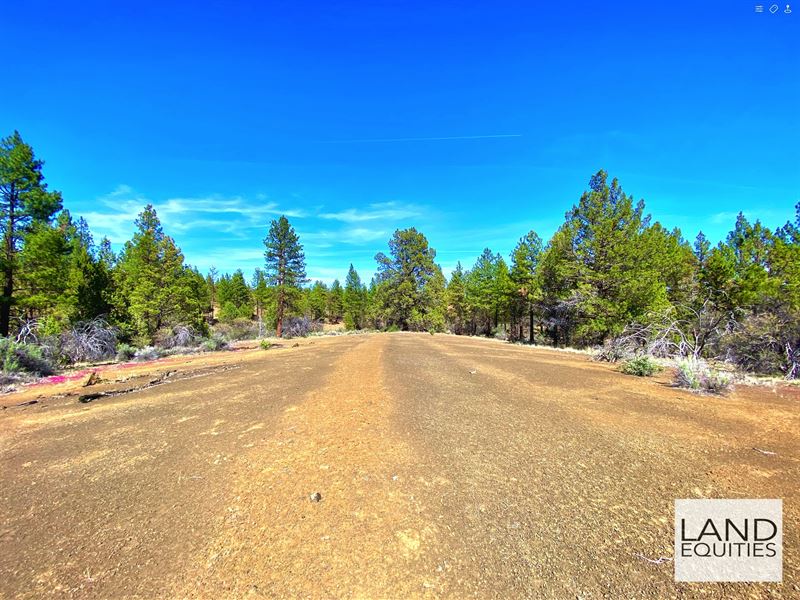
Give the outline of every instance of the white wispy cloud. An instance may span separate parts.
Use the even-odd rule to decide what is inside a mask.
[[[287,209],[261,195],[254,201],[248,201],[240,196],[228,197],[213,195],[202,197],[174,197],[160,202],[150,200],[127,185],[120,185],[110,193],[97,199],[94,204],[99,206],[94,210],[82,211],[82,215],[99,236],[107,236],[113,243],[120,243],[130,238],[134,228],[134,221],[146,204],[152,204],[167,232],[185,233],[195,230],[206,230],[223,233],[243,238],[248,236],[243,229],[265,227],[269,218],[281,214],[294,218],[306,217],[306,212],[301,209]]]
[[[384,229],[359,227],[334,230],[300,231],[299,235],[302,241],[307,244],[317,248],[329,248],[339,243],[357,245],[383,238],[388,236],[388,230]]]
[[[91,203],[89,209],[76,211],[85,217],[97,238],[107,236],[117,247],[132,237],[135,229],[134,222],[146,204],[153,204],[167,234],[175,236],[185,253],[187,261],[204,271],[214,265],[220,272],[230,272],[241,267],[249,277],[254,268],[264,266],[263,241],[270,220],[281,214],[291,218],[306,252],[309,268],[309,278],[329,283],[344,276],[349,262],[355,262],[364,277],[371,277],[373,256],[403,222],[413,218],[415,222],[431,218],[434,213],[429,207],[401,201],[376,202],[362,206],[323,207],[304,200],[293,198],[296,207],[287,207],[261,194],[252,197],[213,195],[195,197],[177,196],[155,201],[128,185],[121,185]]]
[[[336,220],[349,223],[357,223],[366,221],[383,220],[395,220],[416,217],[422,214],[422,209],[412,204],[404,204],[394,201],[389,202],[377,203],[370,204],[366,209],[349,208],[341,211],[322,213],[318,215],[321,219]]]
[[[773,223],[779,226],[786,221],[787,213],[772,209],[762,209],[758,210],[748,209],[741,210],[743,211],[725,211],[715,213],[710,216],[711,223],[716,224],[729,224],[733,227],[740,212],[742,212],[747,219],[751,221],[760,220],[768,224]]]

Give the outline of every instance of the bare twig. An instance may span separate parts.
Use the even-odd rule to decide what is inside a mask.
[[[765,455],[776,455],[777,453],[772,451],[764,450],[753,446],[753,450]]]
[[[660,557],[656,559],[651,559],[647,557],[642,554],[634,554],[634,556],[643,560],[649,563],[658,565],[667,562],[671,562],[673,559],[670,557]]]

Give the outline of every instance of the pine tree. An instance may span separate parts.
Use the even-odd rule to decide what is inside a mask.
[[[512,331],[514,323],[514,314],[513,310],[517,292],[513,281],[510,276],[510,270],[506,262],[500,254],[497,254],[496,259],[495,288],[495,304],[494,308],[495,318],[495,323],[498,328],[503,324],[506,336],[513,339],[514,335]]]
[[[251,291],[246,282],[242,270],[239,269],[230,276],[226,275],[220,279],[217,292],[218,300],[220,307],[219,319],[222,321],[231,321],[237,319],[249,319],[252,315],[253,309],[252,304]]]
[[[270,300],[269,289],[264,271],[260,268],[255,268],[251,283],[253,299],[255,303],[256,315],[260,325],[260,329],[263,330],[263,325],[265,318],[265,311]],[[264,334],[261,330],[259,335]]]
[[[310,318],[316,321],[324,320],[327,310],[329,290],[324,282],[317,280],[308,291],[308,307]]]
[[[467,303],[464,277],[465,278],[464,272],[460,262],[458,262],[456,267],[451,274],[450,279],[447,285],[445,297],[446,301],[446,318],[451,327],[453,333],[460,334],[465,333],[465,322],[467,314]]]
[[[116,290],[114,301],[116,314],[122,317],[125,332],[136,336],[138,341],[145,344],[151,343],[159,329],[177,324],[187,324],[203,329],[202,308],[196,306],[186,298],[191,293],[191,286],[184,285],[186,272],[183,255],[172,238],[165,234],[153,205],[147,205],[135,222],[137,229],[132,240],[126,243],[115,270]]]
[[[473,319],[473,333],[477,333],[478,326],[482,324],[483,332],[486,336],[491,333],[493,317],[496,317],[496,309],[498,305],[498,297],[497,272],[499,255],[495,254],[487,247],[478,258],[474,266],[466,275],[466,297]]]
[[[701,265],[706,261],[710,250],[710,243],[704,233],[701,230],[696,237],[693,248],[695,256]]]
[[[425,287],[436,271],[435,258],[436,254],[434,249],[430,247],[425,236],[414,228],[397,230],[389,241],[390,257],[378,252],[375,258],[378,264],[378,281],[387,283],[393,292],[383,298],[389,325],[393,324],[404,330],[410,329],[415,310],[422,315],[433,308],[426,303],[427,298],[423,294]],[[417,316],[413,320],[418,323],[421,317]]]
[[[282,337],[283,320],[285,315],[299,295],[301,285],[306,281],[305,258],[299,238],[284,215],[277,220],[273,220],[267,236],[264,240],[265,250],[265,270],[268,281],[275,289],[276,315],[276,337]]]
[[[644,251],[643,234],[650,226],[650,217],[645,215],[643,201],[633,204],[633,197],[625,195],[616,178],[608,184],[606,171],[600,171],[591,178],[589,188],[568,214],[562,230],[569,245],[561,247],[566,251],[559,259],[574,263],[570,269],[576,277],[563,300],[568,300],[578,321],[574,325],[581,344],[598,344],[608,337],[621,332],[625,325],[639,319],[649,312],[661,311],[668,305],[666,285]]]
[[[37,222],[31,224],[24,236],[24,242],[16,257],[17,273],[15,284],[16,292],[15,304],[26,318],[42,320],[41,324],[48,333],[57,333],[67,326],[73,313],[75,298],[68,298],[68,290],[70,274],[70,256],[71,246],[66,228],[44,222]]]
[[[344,321],[346,329],[362,329],[365,324],[367,292],[361,281],[359,275],[351,263],[346,277],[343,296]]]
[[[17,272],[18,255],[25,235],[35,223],[47,223],[61,207],[61,195],[57,192],[48,192],[42,173],[43,161],[36,159],[32,148],[23,141],[19,133],[15,131],[12,135],[0,140],[0,231],[3,237],[3,246],[0,264],[3,280],[2,296],[0,296],[0,335],[5,336],[9,335],[12,307],[14,303],[15,279]]]
[[[519,307],[516,312],[521,316],[524,311],[528,312],[529,326],[529,342],[534,344],[534,315],[538,290],[536,274],[542,252],[542,241],[535,231],[531,231],[519,241],[512,254],[512,266],[510,276],[515,288],[515,307]]]
[[[217,283],[219,276],[217,269],[212,265],[209,269],[206,279],[206,284],[209,295],[209,304],[208,311],[212,319],[215,317],[217,304]]]
[[[444,332],[446,322],[446,292],[447,282],[439,265],[435,265],[433,274],[423,287],[421,306],[423,310],[415,309],[411,319],[412,329],[432,332]]]
[[[344,312],[343,289],[338,279],[337,278],[332,284],[329,293],[327,312],[328,318],[331,323],[338,323],[343,320]]]

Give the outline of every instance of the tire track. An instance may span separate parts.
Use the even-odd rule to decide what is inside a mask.
[[[339,357],[325,386],[307,395],[301,403],[288,407],[274,437],[242,459],[242,472],[235,487],[236,503],[227,508],[230,516],[221,534],[209,547],[181,595],[208,597],[411,597],[424,595],[434,588],[435,573],[425,567],[427,550],[436,543],[436,528],[425,522],[403,475],[414,463],[410,447],[391,430],[392,398],[382,382],[387,336],[374,336]],[[319,491],[322,501],[311,501],[309,495]]]

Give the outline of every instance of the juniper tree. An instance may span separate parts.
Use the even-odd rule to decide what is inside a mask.
[[[302,284],[306,282],[305,256],[298,236],[284,215],[278,219],[272,221],[267,236],[264,240],[265,249],[265,271],[268,281],[274,288],[276,308],[276,335],[282,338],[283,320],[285,315],[299,296]]]
[[[24,242],[24,237],[34,223],[47,223],[61,209],[61,195],[57,192],[48,192],[42,172],[43,162],[35,157],[32,147],[24,142],[16,130],[12,135],[0,140],[0,230],[3,246],[0,256],[0,271],[2,271],[2,296],[0,296],[0,335],[7,336],[10,328],[11,310],[14,303],[15,282],[17,274],[18,253]]]

